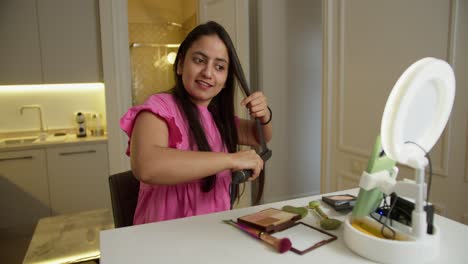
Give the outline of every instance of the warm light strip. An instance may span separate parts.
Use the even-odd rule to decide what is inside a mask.
[[[59,91],[63,92],[70,91],[84,91],[104,89],[104,83],[70,83],[68,84],[48,84],[26,85],[0,85],[0,93],[7,93],[30,92],[42,92]]]
[[[87,252],[80,254],[72,255],[70,256],[53,259],[36,262],[34,263],[41,264],[60,264],[84,262],[86,261],[99,259],[100,255],[100,251],[99,250],[95,250],[93,251]]]

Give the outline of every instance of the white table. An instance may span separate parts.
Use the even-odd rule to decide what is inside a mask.
[[[241,216],[259,211],[266,208],[280,208],[285,205],[306,206],[310,200],[321,200],[321,195],[303,198],[212,214],[110,230],[102,231],[100,241],[101,256],[100,263],[105,264],[134,263],[224,263],[280,263],[284,264],[299,263],[374,263],[350,251],[343,242],[343,228],[329,232],[339,237],[337,240],[303,255],[299,255],[290,251],[283,254],[278,253],[262,242],[254,239],[231,226],[222,223],[221,220],[236,219]],[[468,249],[465,244],[468,237],[468,227],[452,220],[435,215],[435,223],[441,230],[441,241],[440,257],[430,263],[468,263]],[[314,226],[318,226],[316,217],[310,213],[301,221]],[[336,212],[323,205],[324,210],[329,216],[344,219],[345,215]],[[357,189],[353,189],[336,193],[342,193],[357,194]]]

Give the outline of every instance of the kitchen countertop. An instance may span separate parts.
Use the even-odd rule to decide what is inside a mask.
[[[75,134],[69,134],[59,139],[55,139],[52,137],[45,141],[39,141],[30,143],[8,144],[0,144],[0,152],[13,151],[26,150],[47,148],[56,147],[85,145],[90,144],[103,143],[107,143],[107,135],[101,136],[90,136],[82,137],[78,138]]]
[[[73,263],[93,259],[98,259],[100,254],[99,246],[100,242],[99,236],[100,231],[114,228],[112,214],[109,209],[99,209],[97,210],[87,211],[76,213],[43,218],[39,220],[25,256],[23,263]]]

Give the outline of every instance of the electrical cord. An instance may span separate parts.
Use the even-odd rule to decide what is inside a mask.
[[[426,199],[426,203],[429,203],[429,199],[432,182],[432,174],[433,176],[432,169],[432,164],[430,156],[428,152],[418,144],[416,142],[410,141],[406,141],[405,144],[408,143],[414,144],[415,145],[421,149],[425,154],[425,156],[428,160],[429,168],[429,173],[427,190]]]
[[[372,214],[370,214],[371,217],[382,225],[380,232],[382,236],[388,239],[395,239],[396,233],[391,227],[387,225],[387,222],[389,218],[390,220],[390,225],[392,225],[392,221],[391,217],[390,217],[394,207],[397,199],[389,206],[387,203],[386,195],[382,193],[384,204],[378,209],[382,211],[389,209],[388,210],[388,212],[385,217],[385,221],[382,221],[383,214],[378,219]],[[391,235],[390,236],[386,234],[385,229],[386,228],[390,231]]]
[[[389,218],[390,220],[390,225],[392,225],[392,220],[390,217],[393,210],[396,204],[397,199],[395,199],[391,205],[389,210],[388,215],[385,219],[384,223],[382,226],[381,230],[381,234],[388,239],[395,239],[395,235],[396,235],[395,231],[387,225],[387,222]],[[386,227],[391,231],[392,235],[389,237],[385,234],[384,229]],[[384,197],[385,201],[386,199],[386,194]]]
[[[426,205],[424,208],[427,214],[427,234],[433,234],[433,213],[434,209],[432,205],[429,205],[430,192],[432,185],[432,175],[433,177],[432,168],[432,162],[429,153],[417,143],[412,141],[406,141],[405,144],[409,143],[415,145],[419,148],[425,153],[425,157],[428,159],[429,171],[428,184],[426,194]],[[395,199],[392,203],[389,210],[386,214],[386,219],[382,223],[382,216],[378,219],[371,215],[372,218],[382,224],[381,232],[382,236],[390,239],[394,239],[395,233],[392,228],[391,228],[386,224],[391,215],[394,208],[398,199],[398,195],[395,194]],[[386,200],[386,196],[384,193],[383,197],[384,201],[384,205],[378,209],[382,211],[388,209],[388,205]],[[392,236],[390,237],[387,236],[384,231],[385,228],[388,228],[392,232]],[[390,219],[390,225],[392,225],[392,219]]]
[[[426,216],[427,226],[427,233],[429,234],[433,234],[434,229],[433,228],[434,210],[434,206],[429,204],[430,190],[431,190],[433,173],[432,172],[432,164],[430,156],[428,152],[418,144],[416,142],[410,141],[406,141],[405,144],[410,143],[415,145],[421,149],[425,154],[425,156],[428,160],[429,170],[428,184],[426,194],[426,206],[425,204],[424,209],[426,212],[427,218]]]

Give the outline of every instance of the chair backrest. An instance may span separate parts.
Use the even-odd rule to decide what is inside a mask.
[[[132,171],[127,171],[125,172],[118,173],[109,176],[109,183],[111,198],[113,213],[115,228],[130,226],[133,224],[133,219],[137,203],[139,190],[139,182],[133,175]]]

